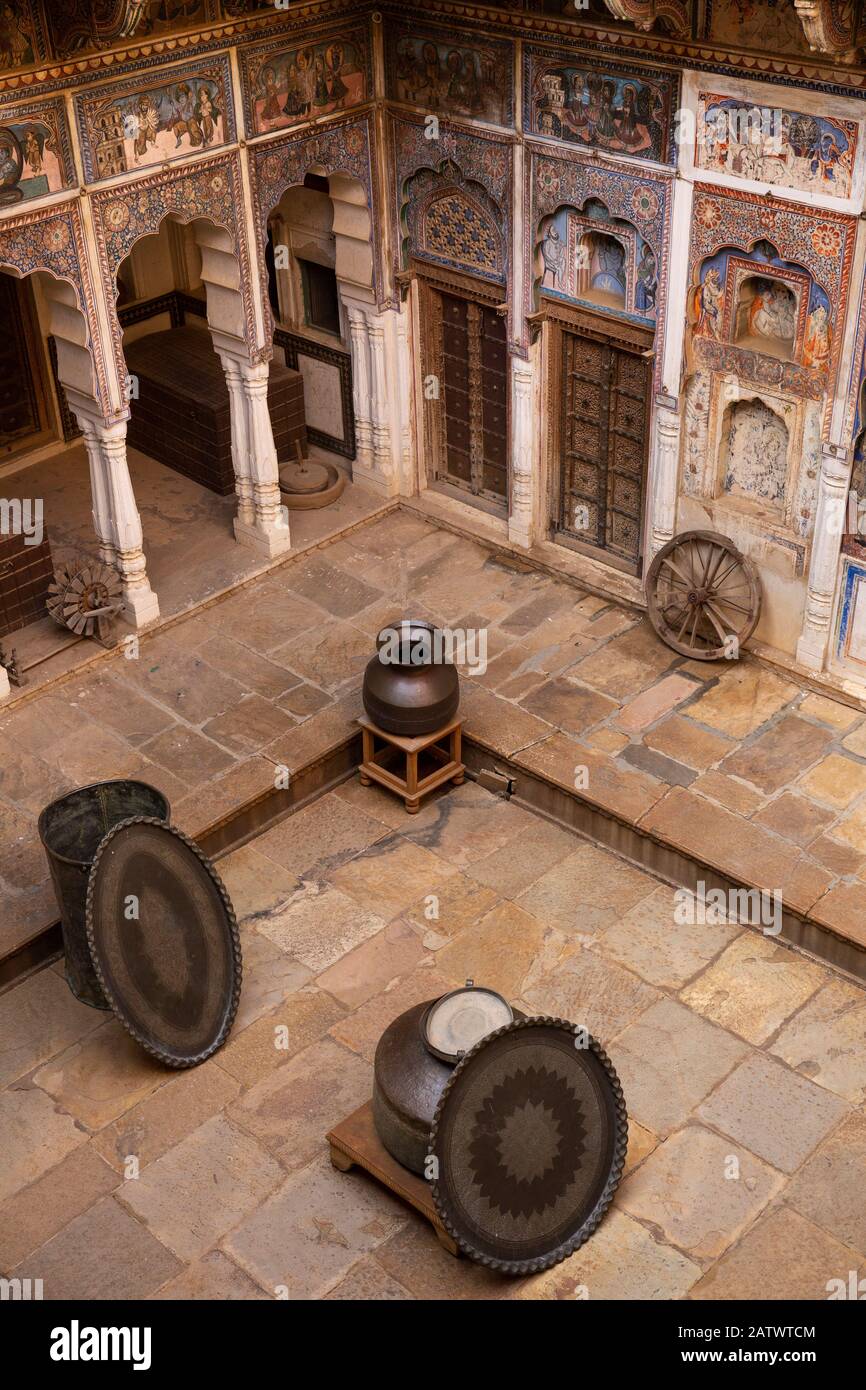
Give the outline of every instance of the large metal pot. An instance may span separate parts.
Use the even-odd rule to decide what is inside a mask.
[[[459,704],[459,680],[456,668],[446,657],[446,645],[443,634],[428,622],[404,620],[380,631],[377,640],[377,655],[370,660],[365,672],[363,686],[363,703],[369,718],[384,731],[411,738],[434,732],[452,719]]]
[[[437,1104],[454,1067],[432,1055],[424,1044],[422,1030],[423,1018],[435,1000],[429,1000],[410,1009],[393,1021],[381,1036],[374,1058],[373,1114],[377,1132],[385,1147],[404,1166],[419,1174],[423,1174],[433,1120]]]
[[[457,1061],[448,1062],[433,1054],[425,1040],[425,1027],[428,1013],[442,998],[426,1001],[411,1008],[394,1020],[382,1034],[374,1058],[373,1116],[378,1135],[386,1149],[404,1166],[424,1176],[434,1115],[441,1096]],[[519,1010],[513,1009],[512,1014],[517,1020],[525,1017]]]

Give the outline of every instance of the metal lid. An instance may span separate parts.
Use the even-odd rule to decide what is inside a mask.
[[[225,1042],[238,1007],[241,983],[241,948],[236,920],[227,892],[212,865],[193,842],[175,828],[153,817],[135,817],[116,824],[100,842],[88,881],[85,928],[94,967],[110,1007],[129,1033],[149,1052],[169,1066],[188,1067],[203,1061]]]
[[[467,980],[465,987],[451,991],[432,1003],[423,1018],[422,1028],[425,1045],[432,1054],[444,1061],[455,1064],[481,1040],[495,1030],[511,1022],[514,1016],[512,1008],[502,995],[491,989],[475,986],[473,980]]]
[[[622,1173],[627,1145],[627,1116],[622,1091],[613,1066],[600,1045],[580,1027],[559,1019],[542,1017],[517,1020],[486,1037],[458,1064],[439,1101],[428,1150],[435,1159],[432,1195],[441,1222],[463,1252],[483,1264],[510,1274],[539,1273],[566,1258],[594,1232],[612,1199]]]

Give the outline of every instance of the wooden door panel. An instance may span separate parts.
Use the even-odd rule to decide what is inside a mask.
[[[629,568],[639,569],[646,457],[649,386],[648,362],[644,353],[598,334],[593,339],[563,329],[561,336],[561,390],[559,428],[559,472],[557,530],[564,537],[607,552]]]
[[[439,344],[440,396],[427,401],[432,418],[431,438],[435,477],[477,496],[484,496],[501,503],[507,500],[508,474],[508,372],[505,322],[490,306],[463,295],[430,288],[425,297],[428,321],[421,324],[425,342]],[[427,350],[424,358],[429,364],[432,354]]]

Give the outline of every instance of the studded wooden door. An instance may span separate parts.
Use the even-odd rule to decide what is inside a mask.
[[[490,304],[459,293],[428,286],[422,301],[422,334],[426,341],[425,362],[425,396],[429,409],[429,435],[435,479],[498,508],[508,506],[507,386],[508,374],[505,321]]]
[[[608,562],[637,573],[640,567],[651,391],[651,364],[646,348],[596,333],[591,336],[562,330],[561,351],[559,442],[559,484],[554,528],[561,540],[603,551]]]

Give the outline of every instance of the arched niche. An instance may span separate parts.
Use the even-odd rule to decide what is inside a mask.
[[[372,223],[364,187],[356,177],[339,173],[326,174],[321,167],[311,166],[301,183],[287,187],[268,216],[265,254],[269,272],[269,305],[281,325],[314,335],[323,332],[347,339],[344,304],[352,298],[373,301]],[[327,275],[332,278],[338,318],[332,323],[317,321],[317,314],[311,311],[310,290],[328,298]]]
[[[736,345],[785,360],[791,360],[795,353],[799,307],[797,294],[785,283],[756,274],[745,276],[739,283],[735,318],[734,341]]]
[[[605,203],[594,197],[585,201],[582,206],[564,205],[544,217],[539,225],[534,252],[534,280],[537,295],[550,294],[592,305],[605,311],[637,317],[651,323],[655,320],[658,283],[658,270],[655,253],[633,224],[623,218],[611,216]]]
[[[783,513],[785,508],[788,468],[789,432],[785,421],[760,397],[754,396],[730,402],[725,410],[722,423],[720,457],[721,492],[732,499]]]
[[[502,211],[481,184],[467,177],[453,161],[445,161],[438,169],[424,168],[415,172],[404,184],[401,217],[403,263],[411,256],[436,262],[493,281],[503,280],[506,271],[505,246],[501,229],[503,221]]]
[[[577,246],[577,261],[578,289],[580,297],[603,307],[626,309],[628,247],[620,238],[605,232],[592,230],[584,232],[580,237]]]

